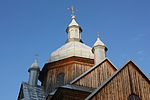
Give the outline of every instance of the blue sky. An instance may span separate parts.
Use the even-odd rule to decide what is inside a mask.
[[[106,44],[108,49],[107,56],[119,69],[127,60],[132,59],[147,76],[150,79],[150,43],[150,1],[148,0],[1,0],[0,3],[0,69],[1,67],[0,76],[1,77],[0,88],[1,100],[14,100],[17,98],[20,87],[21,81],[28,81],[28,74],[27,70],[35,59],[34,55],[38,53],[39,55],[39,63],[42,68],[47,61],[51,53],[65,43],[67,39],[67,35],[65,31],[71,20],[70,13],[71,12],[66,9],[72,5],[80,11],[75,14],[77,15],[76,19],[82,28],[83,30],[82,39],[86,45],[92,46],[96,40],[97,36],[96,32],[101,32],[101,40]]]

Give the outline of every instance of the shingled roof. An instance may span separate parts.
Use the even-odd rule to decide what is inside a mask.
[[[88,92],[92,92],[96,89],[94,88],[90,88],[82,86],[73,85],[69,84],[68,84],[64,86],[59,87],[62,88],[64,88],[69,89],[83,91]]]
[[[20,92],[19,93],[18,100],[20,97],[22,92],[23,98],[22,100],[45,100],[47,95],[46,94],[44,91],[43,87],[39,86],[34,87],[36,86],[32,86],[27,83],[23,82],[21,85]]]
[[[71,95],[73,99],[75,95],[76,96],[76,100],[80,100],[79,99],[80,98],[80,99],[81,100],[83,100],[83,98],[85,98],[92,93],[95,89],[96,88],[90,88],[82,86],[73,85],[69,84],[62,86],[57,89],[54,94],[54,96],[53,94],[51,99],[47,99],[50,100],[60,100],[61,99],[62,100],[63,97],[64,99],[67,95],[71,97]],[[80,97],[79,97],[79,94],[84,94]],[[75,100],[74,98],[73,100]]]

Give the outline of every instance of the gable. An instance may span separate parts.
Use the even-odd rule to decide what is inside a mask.
[[[84,100],[96,100],[94,99],[101,100],[127,100],[127,99],[131,94],[135,94],[139,96],[140,99],[145,100],[150,100],[150,82],[149,80],[135,64],[131,61],[128,62],[110,78],[106,81],[100,86]]]
[[[103,61],[98,65],[94,66],[90,69],[81,75],[71,82],[71,84],[80,85],[78,86],[83,86],[91,88],[96,88],[103,82],[108,78],[117,70],[111,62],[107,59],[106,59]]]

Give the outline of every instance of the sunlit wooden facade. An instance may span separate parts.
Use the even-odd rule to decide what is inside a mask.
[[[132,61],[129,61],[125,66],[114,74],[110,79],[106,80],[106,82],[98,87],[92,94],[85,99],[86,100],[150,100],[150,82],[149,80],[141,71]]]
[[[40,74],[39,79],[41,80],[42,84],[45,88],[46,91],[51,92],[53,91],[60,86],[62,86],[68,83],[86,71],[91,68],[94,64],[94,60],[92,59],[77,57],[72,57],[58,61],[50,63],[45,64],[44,68],[43,69]],[[60,74],[60,78],[59,76]]]
[[[149,100],[150,98],[150,82],[149,80],[137,66],[131,61],[127,62],[122,68],[117,70],[115,66],[107,59],[106,59],[99,64],[90,68],[79,76],[69,83],[69,85],[65,85],[58,88],[54,95],[50,96],[52,97],[49,96],[48,100]]]

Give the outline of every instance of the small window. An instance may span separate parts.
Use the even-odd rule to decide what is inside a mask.
[[[128,100],[141,100],[137,95],[133,94],[129,96]]]
[[[57,84],[58,88],[59,86],[63,86],[64,84],[64,78],[65,74],[63,73],[61,73],[57,75]]]

